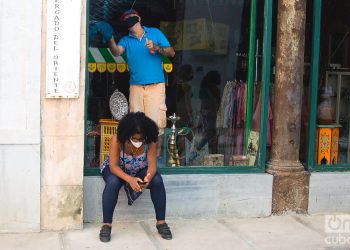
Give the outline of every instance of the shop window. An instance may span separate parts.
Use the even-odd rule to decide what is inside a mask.
[[[162,57],[163,69],[166,81],[166,95],[167,117],[175,114],[181,118],[176,123],[176,145],[169,145],[172,129],[170,120],[165,131],[161,154],[158,158],[158,166],[166,168],[172,166],[184,167],[205,166],[257,166],[258,162],[261,95],[261,61],[264,1],[257,1],[256,32],[254,65],[253,82],[248,89],[248,60],[250,17],[250,1],[181,0],[155,1],[147,0],[135,1],[89,0],[88,68],[88,75],[86,85],[86,133],[85,168],[98,168],[108,152],[110,136],[115,133],[118,122],[111,111],[111,96],[118,91],[128,100],[129,94],[129,72],[126,59],[123,55],[117,58],[112,56],[108,49],[108,44],[101,35],[92,29],[96,23],[107,23],[113,28],[115,41],[118,41],[122,36],[127,35],[127,31],[119,21],[119,16],[134,3],[133,8],[139,12],[144,26],[160,28],[176,51],[176,56],[172,58]],[[247,101],[247,92],[251,92],[251,99]],[[251,121],[247,128],[247,119]],[[250,105],[250,111],[246,110]]]
[[[350,161],[350,149],[349,145],[350,133],[350,66],[350,20],[348,14],[350,11],[350,2],[345,0],[323,0],[321,7],[320,46],[317,91],[318,98],[315,110],[316,115],[315,138],[308,138],[311,140],[315,140],[314,163],[316,167],[329,168],[334,168],[334,165],[342,165],[347,166]]]

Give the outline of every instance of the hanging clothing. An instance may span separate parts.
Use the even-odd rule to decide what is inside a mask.
[[[246,97],[247,92],[246,89],[246,85],[241,81],[239,82],[228,82],[225,87],[223,92],[223,96],[218,113],[218,118],[216,122],[218,128],[222,128],[218,130],[218,151],[225,155],[225,164],[227,164],[228,160],[232,154],[243,154],[244,144],[244,137]]]
[[[261,91],[255,91],[257,92],[257,96],[256,107],[253,114],[252,123],[252,130],[255,131],[260,131],[260,119],[261,99]],[[267,136],[266,140],[267,147],[270,147],[272,144],[272,127],[273,117],[271,101],[271,96],[269,97],[268,106],[268,117]]]
[[[232,85],[234,85],[230,82],[227,82],[227,83],[224,88],[223,93],[220,104],[219,109],[217,113],[216,125],[217,129],[223,128],[226,121],[224,121],[224,118],[227,117],[228,107],[231,97]]]

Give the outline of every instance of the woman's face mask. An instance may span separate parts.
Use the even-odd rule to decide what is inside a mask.
[[[139,17],[137,16],[132,16],[127,18],[123,21],[123,25],[124,24],[127,29],[128,27],[128,29],[132,27],[138,22],[139,22]]]
[[[140,148],[142,146],[143,142],[144,141],[135,141],[132,139],[130,139],[130,141],[135,148]]]

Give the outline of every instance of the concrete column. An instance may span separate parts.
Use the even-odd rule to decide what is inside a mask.
[[[304,61],[305,27],[306,5],[306,0],[278,0],[278,7],[277,41],[276,60],[276,76],[275,87],[274,118],[271,159],[268,164],[268,172],[274,175],[272,213],[279,214],[289,211],[302,212],[307,212],[308,180],[308,176],[299,160],[300,133],[301,119],[301,109]]]
[[[71,41],[74,42],[80,39],[80,65],[75,66],[80,68],[80,93],[79,98],[65,99],[66,98],[56,99],[46,98],[46,55],[47,19],[46,12],[48,0],[43,0],[42,51],[41,115],[41,202],[40,221],[42,230],[52,230],[81,229],[83,226],[83,176],[84,154],[84,105],[85,99],[84,90],[85,86],[86,38],[86,1],[82,1],[81,34],[72,34]]]

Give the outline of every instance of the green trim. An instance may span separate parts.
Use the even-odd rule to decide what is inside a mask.
[[[166,167],[158,168],[158,172],[161,174],[167,175],[180,174],[239,174],[244,173],[248,174],[253,173],[264,173],[263,169],[252,166],[239,166],[231,167],[233,166],[212,167],[195,166],[193,167]],[[97,168],[88,168],[86,169],[85,170],[85,176],[93,176],[100,175],[100,170]]]
[[[124,53],[121,55],[120,55],[124,60],[127,64],[127,61],[126,54]]]
[[[306,167],[308,171],[309,170],[314,169],[315,140],[316,128],[317,99],[318,85],[319,58],[320,44],[320,38],[321,16],[321,12],[322,0],[313,1],[314,6],[313,7],[313,23],[312,46],[312,52],[310,86],[311,93],[310,96],[309,124],[308,135],[307,161]]]
[[[254,74],[255,70],[254,63],[255,47],[256,19],[256,0],[251,0],[250,13],[250,30],[249,41],[248,62],[247,93],[246,116],[245,134],[244,149],[246,152],[248,142],[249,134],[251,129],[252,113],[252,108],[253,102],[252,104],[253,94]]]
[[[264,25],[263,40],[262,63],[262,84],[261,97],[260,124],[260,128],[259,149],[258,166],[265,169],[266,165],[266,141],[267,135],[268,115],[269,93],[270,78],[271,56],[272,17],[272,8],[273,0],[265,0],[264,13]]]
[[[162,58],[162,62],[165,64],[172,64],[172,63],[169,58],[163,55],[160,57]]]
[[[251,166],[234,166],[236,167],[229,166],[215,167],[191,166],[193,167],[176,167],[158,168],[158,171],[162,174],[229,174],[250,173],[262,173],[265,171],[264,170],[257,167]]]
[[[338,128],[343,127],[341,125],[337,124],[333,124],[331,125],[315,125],[319,128]]]
[[[127,63],[125,53],[123,54],[119,57],[114,58],[110,51],[106,48],[102,48],[90,47],[92,48],[88,48],[88,53],[87,51],[88,59],[88,63],[117,63],[122,62]],[[161,59],[164,64],[172,64],[171,60],[167,57],[163,55],[160,57],[163,59]],[[95,58],[91,52],[90,49],[94,51],[95,52],[95,56],[98,56],[98,58]]]
[[[91,63],[96,63],[96,62],[89,49],[88,47],[87,49],[88,57],[88,61],[86,62]],[[88,37],[88,33],[87,36],[85,37]]]
[[[329,165],[318,165],[314,164],[314,166],[308,169],[309,171],[318,172],[333,172],[346,171],[350,171],[350,166],[349,164],[345,164]]]
[[[114,58],[113,58],[111,54],[108,50],[107,48],[98,48],[98,49],[103,57],[105,59],[106,63],[114,63],[116,62]]]
[[[88,91],[89,85],[87,84],[89,81],[88,63],[90,62],[90,55],[92,59],[93,58],[89,50],[89,12],[90,0],[87,0],[86,3],[86,33],[85,31],[86,37],[86,41],[85,46],[86,44],[85,52],[88,56],[88,61],[85,62],[85,82],[84,86],[85,88],[84,95],[85,93],[84,100],[84,150],[83,154],[84,170],[84,176],[87,175],[87,171],[88,169],[86,165],[86,161],[87,143],[87,135],[86,137],[87,131],[87,117],[88,111],[87,113],[88,103],[88,97],[89,89]]]
[[[99,168],[91,168],[85,167],[84,170],[84,176],[96,176],[100,175],[100,171]]]

